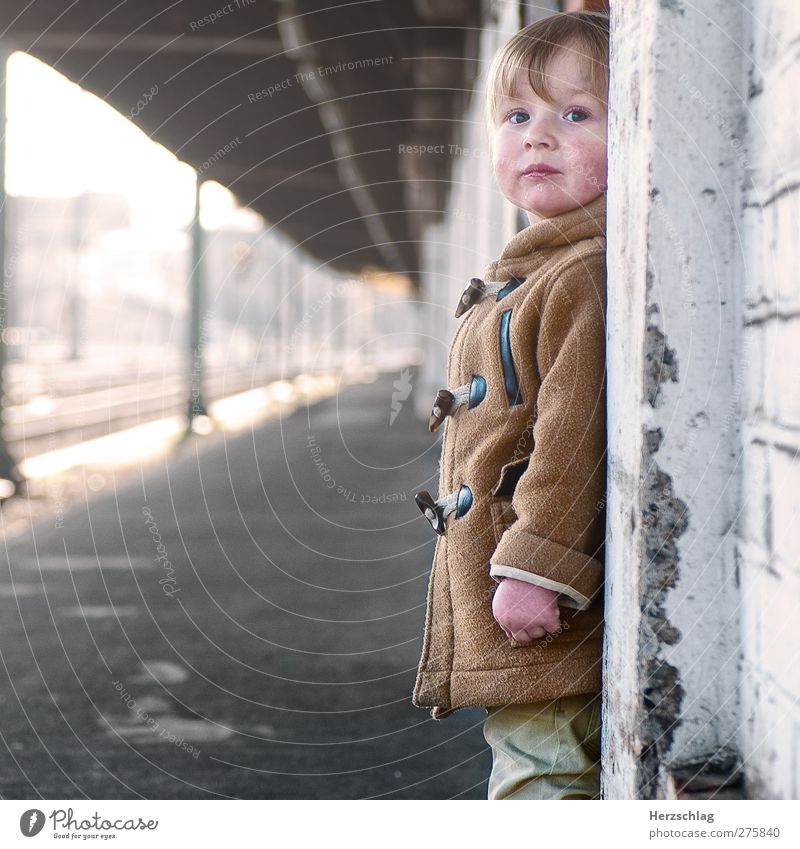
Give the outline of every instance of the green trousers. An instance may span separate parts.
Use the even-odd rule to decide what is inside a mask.
[[[601,694],[586,694],[527,704],[489,708],[484,725],[484,735],[492,750],[493,764],[489,781],[488,796],[489,800],[512,799],[600,799],[600,776]]]

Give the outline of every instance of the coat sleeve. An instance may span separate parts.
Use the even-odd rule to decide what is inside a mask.
[[[562,272],[545,298],[535,353],[540,382],[533,433],[534,447],[527,467],[517,483],[511,502],[517,518],[502,535],[491,560],[490,574],[496,578],[517,577],[559,592],[559,604],[580,609],[589,607],[603,584],[602,552],[605,533],[606,443],[605,384],[605,257],[599,254],[578,260]]]

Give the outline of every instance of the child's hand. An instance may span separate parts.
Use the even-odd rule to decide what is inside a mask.
[[[549,632],[557,632],[560,626],[560,615],[557,603],[558,593],[535,584],[512,578],[504,578],[495,591],[492,602],[492,611],[495,619],[509,638],[519,643],[527,643],[544,636]]]

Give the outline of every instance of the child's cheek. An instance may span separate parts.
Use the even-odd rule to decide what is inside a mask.
[[[605,191],[607,187],[607,152],[605,146],[599,147],[595,144],[591,149],[579,148],[573,151],[571,164],[577,177],[586,182],[587,186],[600,191]]]
[[[491,157],[493,168],[497,173],[503,170],[508,158],[508,141],[505,135],[502,131],[498,131],[495,135],[492,141],[491,152]]]
[[[492,166],[495,179],[498,183],[502,183],[507,178],[509,174],[513,172],[513,162],[506,154],[502,146],[498,146],[493,152]]]
[[[593,186],[604,192],[607,188],[607,158],[605,153],[601,156],[596,157],[591,161],[589,175]]]

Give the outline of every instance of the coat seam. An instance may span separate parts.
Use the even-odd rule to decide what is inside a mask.
[[[487,668],[477,668],[459,669],[453,670],[452,675],[479,672],[498,672],[508,670],[529,670],[532,668],[547,665],[558,665],[564,663],[564,657],[556,660],[550,660],[542,661],[537,659],[535,663],[517,666],[495,666]],[[569,653],[569,658],[579,659],[588,656],[593,656],[597,653],[593,651],[588,651],[577,655],[573,652]]]

